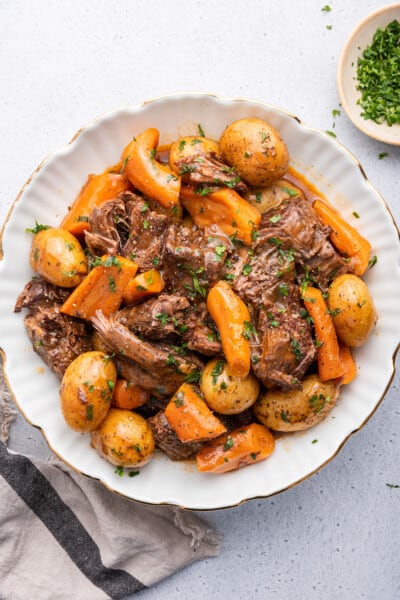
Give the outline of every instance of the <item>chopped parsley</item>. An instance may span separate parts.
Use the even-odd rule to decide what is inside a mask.
[[[293,350],[293,352],[297,361],[300,361],[303,355],[301,350],[299,341],[298,341],[293,338],[290,339],[290,344]]]
[[[109,288],[111,293],[115,293],[116,290],[116,286],[115,279],[113,276],[109,275]]]
[[[242,274],[246,276],[250,274],[252,270],[252,266],[249,264],[245,264],[242,270]]]
[[[375,255],[369,260],[368,267],[370,268],[374,267],[376,264],[378,260],[376,255]]]
[[[198,123],[198,132],[200,137],[205,137],[205,134],[203,129],[200,123]]]
[[[280,214],[276,214],[269,218],[270,222],[274,223],[274,224],[279,222],[281,219],[282,218]]]
[[[177,392],[174,399],[174,403],[177,408],[182,407],[184,403],[184,394],[182,391],[178,391],[180,392]]]
[[[220,360],[218,360],[213,368],[211,372],[211,374],[213,385],[216,385],[218,377],[220,376],[223,370],[224,366],[224,361]]]
[[[158,319],[161,323],[164,328],[166,324],[169,319],[169,317],[168,313],[163,312],[156,315],[156,319]]]
[[[224,445],[223,448],[224,451],[227,451],[232,448],[234,444],[234,440],[233,440],[232,436],[228,435],[228,437],[227,437]]]
[[[290,420],[287,413],[286,412],[282,410],[280,413],[280,416],[283,421],[287,423],[290,423]]]
[[[93,419],[93,405],[91,404],[87,404],[86,409],[86,417],[88,421],[92,421]]]
[[[386,121],[389,126],[400,122],[400,24],[399,20],[393,20],[384,28],[378,28],[375,33],[371,45],[364,49],[357,62],[357,89],[362,93],[359,103],[362,110],[361,115],[364,119],[368,119],[380,124]]]
[[[35,220],[35,226],[32,228],[26,228],[26,232],[34,234],[36,234],[40,231],[49,229],[50,227],[51,226],[38,223],[36,219]]]
[[[252,323],[248,321],[244,321],[244,327],[243,336],[248,340],[252,339],[251,338],[251,335],[256,334],[256,330]]]

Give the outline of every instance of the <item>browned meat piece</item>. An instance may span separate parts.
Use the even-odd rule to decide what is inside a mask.
[[[195,351],[208,356],[213,356],[222,352],[221,344],[216,333],[211,327],[210,319],[204,301],[193,307],[185,296],[175,294],[162,294],[148,300],[139,305],[122,309],[115,316],[116,320],[140,336],[152,341],[167,340],[176,343],[181,340],[188,350]]]
[[[249,408],[241,413],[233,415],[222,415],[218,413],[218,418],[223,424],[226,428],[228,432],[230,432],[237,428],[246,426],[255,421],[255,420],[252,408]]]
[[[321,224],[309,201],[299,197],[283,203],[278,207],[263,214],[260,226],[260,238],[282,250],[291,251],[296,261],[298,280],[302,281],[305,277],[308,281],[318,284],[323,290],[327,288],[331,280],[338,275],[350,271],[349,266],[345,259],[337,252],[329,240],[330,228]]]
[[[147,372],[153,379],[155,388],[164,387],[166,394],[173,393],[183,381],[195,377],[204,365],[195,355],[178,348],[163,343],[153,344],[143,341],[113,317],[107,318],[98,310],[92,320],[94,326],[107,346],[111,348],[117,355],[131,360],[142,370]],[[144,387],[151,389],[141,381],[137,381]],[[133,378],[127,378],[134,383]]]
[[[117,367],[117,370],[120,376],[128,381],[132,384],[140,385],[145,389],[151,392],[153,396],[159,399],[173,394],[177,388],[174,380],[166,380],[162,377],[158,377],[156,373],[152,373],[143,369],[135,362],[129,359],[116,356],[113,359]]]
[[[169,225],[164,242],[164,258],[163,262],[164,272],[164,279],[166,283],[166,290],[171,293],[178,292],[195,301],[200,301],[206,297],[208,287],[222,277],[225,270],[225,260],[233,248],[233,244],[229,238],[219,227],[214,225],[201,230],[196,227],[178,227]]]
[[[18,297],[14,310],[16,312],[20,312],[22,308],[33,308],[38,305],[42,306],[46,305],[51,306],[55,304],[62,304],[70,294],[70,289],[55,286],[41,277],[35,277],[27,283],[24,289]]]
[[[89,218],[89,222],[90,230],[85,231],[85,241],[91,253],[99,256],[105,254],[114,256],[120,253],[122,241],[121,237],[121,225],[125,224],[125,229],[130,229],[126,222],[126,214],[124,198],[125,194],[121,194],[115,199],[104,202],[100,207],[93,209]]]
[[[156,446],[162,450],[173,460],[183,460],[191,457],[202,447],[203,443],[182,443],[171,428],[165,416],[164,411],[161,410],[155,415],[149,418],[148,422],[152,429],[154,435]]]
[[[202,354],[208,356],[213,356],[222,354],[222,347],[217,330],[207,310],[205,302],[200,302],[188,310],[185,322],[187,329],[183,336],[183,340],[186,344],[188,349]]]
[[[122,252],[123,256],[130,258],[136,262],[141,270],[147,270],[160,267],[162,263],[163,245],[164,234],[169,220],[165,214],[151,210],[149,202],[142,198],[130,203],[127,207],[130,211],[128,215],[130,226],[129,236],[123,247]]]
[[[226,186],[234,189],[239,193],[244,195],[247,191],[247,186],[241,179],[234,167],[231,167],[219,160],[214,153],[199,153],[176,162],[179,169],[179,173],[185,183],[196,184],[209,184],[215,186]]]
[[[185,333],[187,327],[185,324],[186,319],[185,312],[190,306],[188,299],[182,296],[175,294],[160,294],[160,295],[134,307],[128,307],[121,310],[116,314],[117,321],[121,323],[136,333],[150,340],[156,340],[175,339]]]
[[[25,317],[24,322],[35,351],[40,355],[42,359],[58,377],[62,377],[67,366],[80,354],[93,349],[90,333],[85,323],[61,313],[58,305],[37,307]]]
[[[316,357],[316,349],[312,335],[311,326],[302,315],[300,302],[291,301],[285,308],[283,313],[280,306],[270,310],[264,309],[260,310],[257,326],[257,339],[251,344],[253,372],[266,387],[277,385],[287,389],[301,387],[299,381],[304,375],[309,367]]]
[[[70,293],[69,289],[58,287],[37,276],[28,282],[17,300],[14,311],[19,313],[22,308],[28,308],[29,312],[24,319],[24,323],[35,350],[55,374],[61,378],[68,365],[81,353],[92,350],[91,329],[84,322],[59,312],[60,307]]]

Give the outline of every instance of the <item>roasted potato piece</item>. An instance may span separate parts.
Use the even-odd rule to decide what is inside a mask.
[[[68,288],[76,287],[87,273],[87,260],[83,250],[77,238],[67,231],[62,228],[50,228],[39,230],[35,235],[32,241],[30,256],[30,262],[32,269],[44,277],[46,280],[55,285]]]
[[[212,410],[218,413],[227,415],[240,413],[254,404],[258,397],[260,385],[257,379],[251,372],[246,377],[239,377],[234,375],[229,368],[228,364],[222,360],[218,359],[213,359],[205,367],[202,373],[200,384],[200,388],[207,404]]]
[[[349,274],[343,274],[336,278],[329,287],[328,305],[338,337],[344,344],[350,347],[359,347],[365,343],[375,325],[377,318],[376,310],[372,299],[368,289],[364,281],[355,275]]]
[[[296,187],[287,181],[281,179],[267,187],[258,188],[254,188],[246,194],[246,200],[256,208],[261,214],[271,209],[276,208],[283,202],[292,197],[303,197],[303,193]]]
[[[115,408],[111,408],[106,417],[97,429],[91,432],[91,441],[92,445],[102,457],[115,465],[127,467],[137,467],[142,466],[148,462],[153,454],[155,445],[153,433],[151,427],[143,417],[133,411]]]
[[[170,168],[180,176],[180,168],[178,162],[184,159],[195,156],[202,153],[212,153],[219,154],[219,147],[216,141],[204,137],[194,136],[185,136],[175,141],[170,148],[169,163]]]
[[[223,158],[238,171],[239,175],[249,184],[255,186],[267,186],[282,177],[289,167],[289,154],[285,143],[278,132],[268,123],[258,118],[245,118],[233,122],[227,126],[222,135],[219,142],[220,151]]]
[[[335,404],[338,396],[339,386],[332,381],[321,382],[317,375],[308,375],[302,382],[302,389],[289,391],[277,390],[270,390],[259,398],[253,408],[256,418],[267,427],[275,431],[290,432],[308,429],[323,420]]]
[[[60,391],[61,409],[66,422],[72,429],[82,432],[90,431],[97,428],[109,411],[117,374],[114,364],[105,353],[98,351],[91,351],[79,355],[67,368],[62,379]]]

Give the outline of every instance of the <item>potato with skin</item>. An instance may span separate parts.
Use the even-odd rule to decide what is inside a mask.
[[[234,375],[225,361],[218,359],[214,359],[207,363],[202,373],[200,387],[207,405],[215,412],[226,415],[237,414],[242,412],[253,405],[256,401],[259,393],[260,385],[257,379],[251,372],[246,377],[239,377]]]
[[[49,228],[39,230],[35,235],[32,241],[30,256],[30,262],[32,269],[44,277],[46,280],[55,285],[68,288],[76,287],[82,280],[88,271],[87,260],[81,245],[75,236],[62,228]]]
[[[301,390],[284,391],[280,389],[272,389],[260,397],[253,407],[256,418],[265,426],[275,431],[288,432],[298,431],[307,429],[322,421],[335,405],[339,391],[339,384],[334,381],[321,382],[317,375],[309,375],[304,378]]]
[[[169,165],[172,170],[179,175],[181,168],[178,163],[180,161],[200,154],[211,153],[219,154],[219,147],[216,141],[204,137],[196,136],[187,136],[180,138],[173,143],[170,149],[169,160]]]
[[[221,155],[231,166],[235,167],[241,177],[250,185],[263,187],[267,186],[281,178],[287,170],[289,165],[289,155],[287,147],[277,130],[268,123],[258,118],[247,118],[235,121],[228,125],[224,131],[219,141]]]
[[[65,372],[61,382],[60,395],[62,413],[68,425],[73,429],[80,432],[86,432],[97,428],[106,416],[109,410],[117,375],[116,367],[105,353],[98,351],[90,351],[80,355],[70,363]]]
[[[373,301],[368,289],[364,281],[355,275],[349,274],[344,274],[337,277],[332,283],[329,288],[329,293],[327,301],[329,310],[332,317],[336,332],[339,339],[346,345],[352,348],[362,346],[367,340],[376,323],[377,315]]]
[[[129,410],[115,408],[111,408],[106,417],[97,429],[91,432],[91,441],[92,445],[101,456],[113,464],[118,466],[129,467],[137,467],[142,466],[148,462],[153,455],[155,444],[153,433],[151,427],[141,415]]]

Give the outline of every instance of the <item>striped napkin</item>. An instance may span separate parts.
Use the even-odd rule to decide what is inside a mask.
[[[9,451],[3,442],[7,440],[8,428],[15,412],[0,381],[0,441],[0,488],[0,599],[5,600],[25,600],[29,598],[37,600],[88,600],[119,599],[133,594],[159,581],[196,560],[218,555],[222,537],[193,514],[170,506],[152,506],[136,503],[110,492],[100,482],[80,476],[56,459],[45,462]]]

